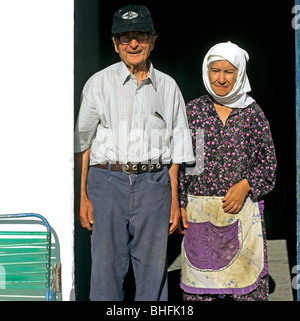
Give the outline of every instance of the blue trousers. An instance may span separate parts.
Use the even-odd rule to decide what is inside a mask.
[[[89,168],[87,187],[88,196],[92,204],[94,220],[91,242],[92,265],[90,299],[94,301],[120,301],[124,299],[123,283],[131,260],[135,278],[136,290],[135,301],[168,301],[167,284],[167,245],[171,199],[170,178],[166,165],[161,172],[128,175],[122,172],[117,172],[93,167]]]

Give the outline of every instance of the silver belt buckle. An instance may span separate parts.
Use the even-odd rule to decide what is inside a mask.
[[[125,174],[130,175],[131,173],[127,170],[129,170],[129,166],[127,162],[123,164],[122,165],[122,170]]]

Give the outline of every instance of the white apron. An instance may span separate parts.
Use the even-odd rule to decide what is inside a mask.
[[[198,294],[210,293],[211,294],[245,294],[253,291],[256,287],[262,276],[267,275],[267,266],[264,259],[264,244],[261,219],[258,203],[253,201],[248,197],[245,202],[243,207],[238,214],[230,214],[224,213],[222,206],[222,197],[215,197],[193,196],[188,195],[187,218],[189,227],[186,231],[182,244],[182,271],[181,286],[184,291],[189,293]]]

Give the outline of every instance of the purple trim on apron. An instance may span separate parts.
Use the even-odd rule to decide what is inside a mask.
[[[203,288],[196,288],[187,286],[181,282],[180,285],[182,289],[183,290],[188,293],[197,294],[228,294],[243,295],[248,293],[256,289],[262,277],[263,277],[268,274],[268,268],[266,260],[266,256],[265,255],[264,267],[257,280],[257,281],[249,286],[242,288],[221,288],[217,289]]]

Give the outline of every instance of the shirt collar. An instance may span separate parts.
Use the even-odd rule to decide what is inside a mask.
[[[157,84],[155,72],[153,65],[150,60],[149,62],[150,64],[148,78],[150,79],[155,90],[157,90]]]
[[[119,71],[121,79],[122,84],[124,85],[124,84],[131,75],[131,74],[123,61],[121,61],[120,64]]]
[[[119,70],[122,84],[124,85],[125,83],[132,75],[126,66],[126,64],[122,61],[121,61]],[[151,62],[149,60],[150,68],[149,66],[149,71],[147,79],[149,79],[151,82],[155,90],[157,90],[157,83],[156,78],[155,71]]]

